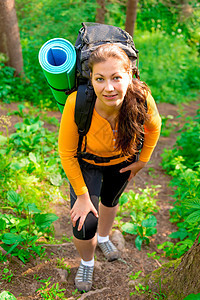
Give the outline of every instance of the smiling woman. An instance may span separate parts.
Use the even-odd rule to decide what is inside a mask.
[[[66,103],[62,117],[59,135],[59,151],[63,167],[70,182],[71,216],[75,245],[81,257],[81,263],[75,279],[76,288],[81,291],[91,290],[94,265],[94,254],[97,243],[109,262],[119,258],[120,253],[109,239],[109,233],[112,227],[118,207],[119,198],[131,178],[146,165],[156,145],[160,131],[161,120],[154,101],[146,85],[132,77],[135,71],[130,60],[124,51],[114,44],[105,44],[98,47],[90,56],[89,65],[91,73],[91,80],[96,96],[96,101],[90,128],[87,134],[87,142],[83,145],[85,152],[93,157],[108,158],[103,162],[84,158],[76,157],[79,138],[77,126],[74,120],[74,115],[76,100],[76,92],[70,95]],[[144,138],[143,148],[139,154],[139,141],[144,131]]]
[[[113,117],[113,113],[117,114],[121,106],[127,91],[128,86],[132,80],[131,72],[129,73],[126,72],[123,64],[120,60],[111,57],[105,62],[98,63],[93,66],[92,75],[92,84],[94,88],[95,93],[97,97],[95,107],[96,111],[102,116],[106,118],[106,115],[110,116],[111,114]],[[110,66],[114,66],[111,70]]]

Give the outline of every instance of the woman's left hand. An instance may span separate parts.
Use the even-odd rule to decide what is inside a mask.
[[[120,172],[121,173],[128,172],[126,171],[131,171],[131,173],[128,179],[128,181],[129,181],[147,164],[147,162],[143,162],[139,160],[139,161],[133,163],[126,167],[121,169]]]

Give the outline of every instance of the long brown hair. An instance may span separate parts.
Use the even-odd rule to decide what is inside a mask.
[[[142,137],[143,131],[143,123],[148,119],[148,115],[145,106],[146,97],[149,90],[146,84],[135,78],[133,78],[131,83],[128,87],[125,97],[119,112],[117,119],[118,128],[117,129],[117,136],[116,141],[117,149],[121,150],[123,155],[130,156],[134,155],[137,151],[139,139]],[[119,47],[115,44],[108,43],[100,46],[95,49],[90,56],[89,63],[89,67],[92,73],[93,66],[97,63],[105,62],[109,58],[115,58],[120,60],[123,64],[125,71],[134,75],[137,71],[134,63],[132,63],[126,53]]]

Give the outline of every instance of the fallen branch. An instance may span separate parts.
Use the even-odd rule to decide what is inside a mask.
[[[74,245],[70,242],[66,243],[58,244],[39,244],[40,246],[47,247],[52,247],[50,246],[55,247],[62,247],[72,245]]]
[[[94,295],[100,293],[102,293],[104,291],[110,289],[106,287],[102,289],[96,289],[98,290],[88,292],[83,294],[80,298],[80,300],[86,299],[88,296]]]
[[[6,252],[0,245],[0,252],[2,252],[2,254],[12,261],[16,262],[18,264],[22,265],[23,264],[17,257],[10,255],[12,254],[7,254],[7,250]]]

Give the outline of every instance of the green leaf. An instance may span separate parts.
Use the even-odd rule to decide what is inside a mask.
[[[3,291],[0,295],[0,300],[17,300],[14,295],[7,291]]]
[[[119,205],[123,205],[127,203],[129,199],[128,200],[128,196],[124,193],[123,193],[119,200]]]
[[[23,105],[25,104],[20,104],[19,103],[18,108],[21,114],[23,111],[23,109],[27,108]]]
[[[18,206],[23,202],[23,199],[19,194],[12,190],[11,190],[7,192],[7,198],[9,202],[14,203]]]
[[[51,213],[47,213],[45,214],[36,214],[34,217],[36,224],[36,225],[42,229],[49,227],[52,223],[58,219],[58,216],[54,215],[56,214]]]
[[[20,164],[21,163],[16,162],[12,162],[14,163],[11,163],[10,168],[13,170],[18,171],[23,168],[22,167]]]
[[[139,232],[140,236],[143,236],[143,227],[141,226],[137,226],[137,231]]]
[[[174,232],[173,232],[168,236],[171,238],[177,239],[178,238],[181,240],[185,239],[188,235],[188,233],[186,229],[184,228],[180,228],[178,231]]]
[[[41,213],[41,210],[38,209],[35,203],[31,203],[27,204],[27,209],[30,215],[31,214]]]
[[[157,220],[155,216],[154,215],[150,215],[148,219],[142,221],[142,226],[145,227],[155,227],[157,224]]]
[[[135,288],[139,293],[140,289],[138,286],[135,286]]]
[[[2,242],[9,245],[18,243],[23,241],[23,238],[19,235],[12,233],[7,233],[3,234],[1,238]]]
[[[189,208],[192,208],[200,210],[200,199],[189,199],[191,200],[187,200],[183,202],[183,205]]]
[[[139,236],[137,236],[135,240],[135,245],[138,250],[141,250],[141,247],[143,242],[143,238]]]
[[[3,146],[7,141],[7,137],[6,137],[2,135],[0,135],[0,145]]]
[[[3,231],[6,227],[6,221],[4,219],[0,219],[0,232],[2,230]]]
[[[129,222],[128,222],[124,224],[123,224],[121,228],[124,232],[131,234],[137,234],[137,225],[135,224],[133,224]]]
[[[187,217],[185,221],[189,223],[193,223],[198,222],[200,221],[200,210],[198,210],[192,213]]]
[[[157,229],[154,227],[149,227],[151,228],[147,228],[146,232],[146,236],[151,236],[157,233]]]
[[[10,247],[6,254],[7,255],[11,253],[18,245],[20,243],[16,243]]]
[[[136,211],[132,211],[130,214],[131,218],[135,223],[137,219],[137,216]]]
[[[52,185],[57,186],[61,186],[62,184],[62,178],[60,174],[51,174],[49,177],[49,179],[52,184]]]
[[[29,158],[33,163],[37,163],[37,160],[35,154],[32,152],[29,153]]]
[[[5,149],[0,149],[0,155],[4,155],[2,156],[7,155],[7,150]],[[10,166],[10,163],[9,164]]]
[[[143,241],[145,241],[147,245],[151,242],[150,241],[149,238],[145,236],[143,239]]]
[[[200,300],[200,293],[196,294],[191,294],[189,295],[185,298],[182,300]]]

